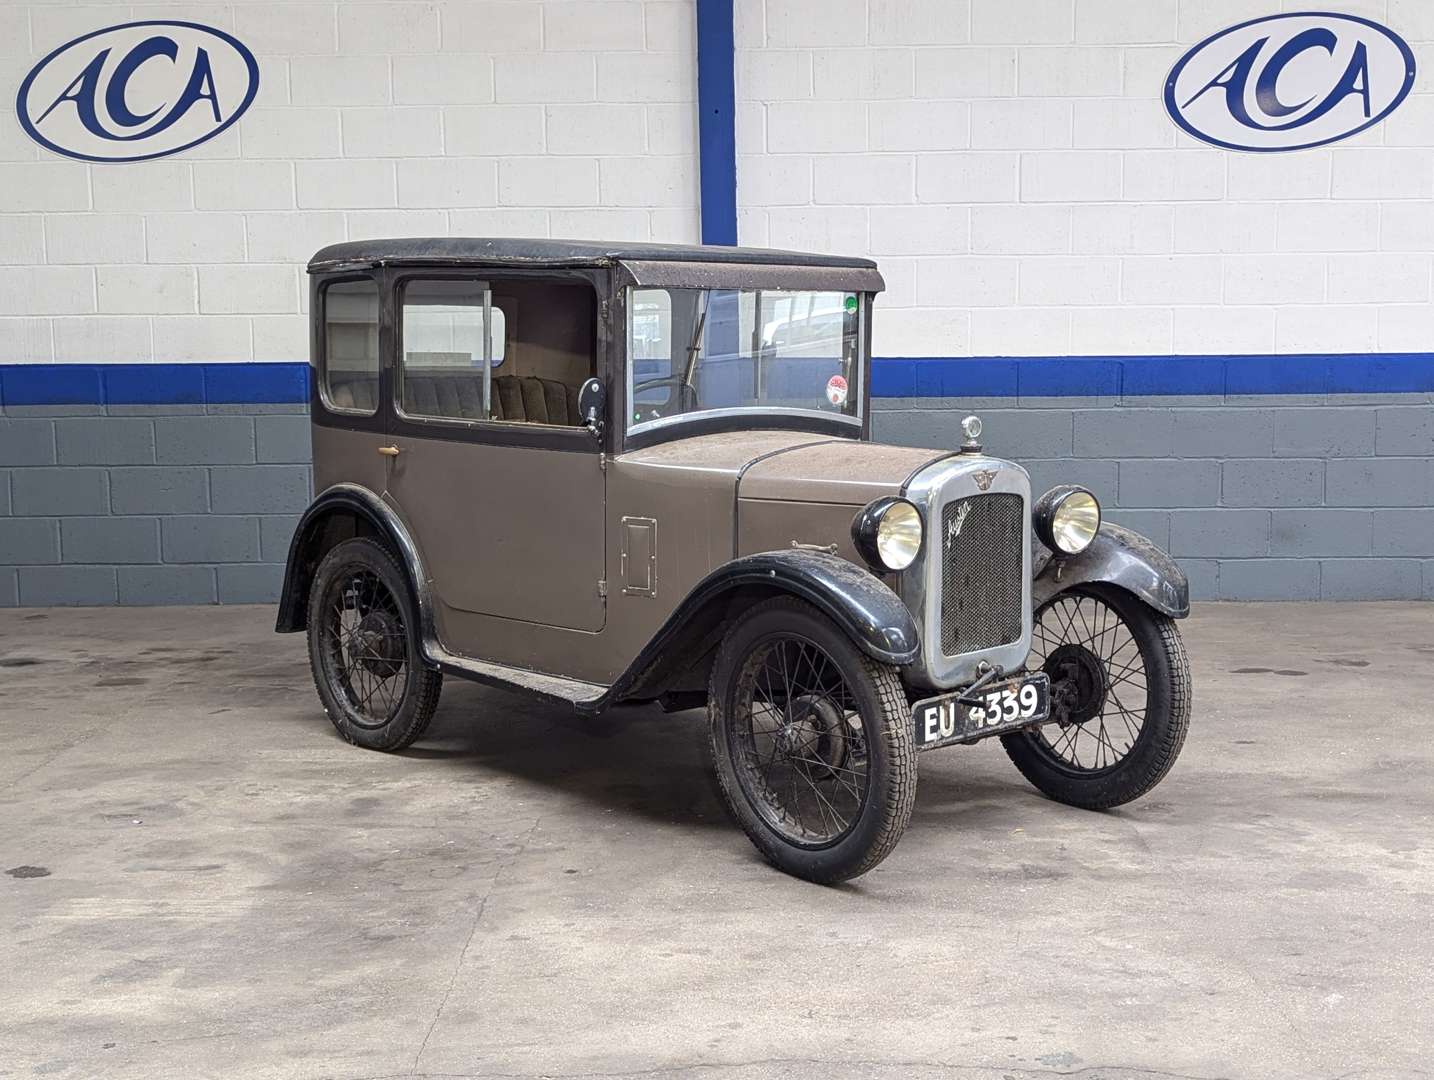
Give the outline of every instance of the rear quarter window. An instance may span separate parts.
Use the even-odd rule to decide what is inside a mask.
[[[330,411],[371,417],[377,413],[379,385],[379,297],[377,284],[370,280],[332,283],[323,289],[323,351],[320,389],[324,404]]]

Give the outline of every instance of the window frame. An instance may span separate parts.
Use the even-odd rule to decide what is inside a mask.
[[[406,411],[403,406],[403,386],[406,375],[405,353],[403,340],[404,322],[404,296],[409,285],[416,281],[459,281],[483,288],[484,352],[482,374],[484,412],[491,414],[491,393],[492,365],[491,360],[493,291],[491,279],[484,275],[438,274],[406,275],[395,281],[392,294],[394,299],[393,358],[393,413],[399,420],[415,423],[453,425],[466,427],[478,424],[497,424],[505,421],[494,421],[488,416],[475,420],[458,417],[444,417]],[[503,331],[507,333],[507,318]]]
[[[658,377],[670,379],[675,363],[670,353],[666,358],[635,357],[636,327],[638,316],[632,301],[633,293],[629,292],[626,298],[627,324],[626,347],[628,377],[627,382],[629,407],[624,413],[638,406],[636,367],[639,362],[647,363],[666,360],[667,375]],[[664,296],[666,311],[658,316],[666,319],[670,342],[672,329],[672,315],[671,290],[667,288],[647,286],[642,291],[658,292]],[[672,400],[672,392],[670,388],[667,396],[661,404],[665,406]],[[643,402],[647,405],[656,403]]]
[[[598,440],[584,427],[486,419],[474,420],[413,415],[402,411],[403,346],[402,337],[402,298],[405,285],[415,280],[454,280],[486,283],[490,299],[505,282],[541,280],[557,281],[586,286],[591,293],[594,318],[594,371],[602,379],[608,367],[608,338],[604,323],[605,272],[551,270],[531,271],[477,266],[468,271],[460,267],[408,267],[388,269],[386,293],[390,300],[390,342],[387,357],[392,392],[386,414],[391,435],[495,445],[509,445],[562,451],[599,453],[606,449],[606,439]],[[505,313],[505,357],[511,352],[513,325]]]
[[[857,389],[854,415],[821,410],[760,405],[708,408],[633,423],[630,417],[635,408],[635,365],[632,358],[634,321],[631,316],[635,292],[655,290],[670,292],[676,289],[702,291],[700,287],[645,283],[625,285],[622,307],[627,314],[624,330],[625,352],[623,434],[626,446],[634,447],[662,440],[673,429],[692,424],[702,431],[741,429],[744,417],[751,420],[750,427],[792,426],[801,429],[838,430],[843,434],[864,437],[867,429],[867,395],[871,369],[870,346],[869,294],[858,291],[840,290],[856,296],[858,301],[857,345],[859,370],[854,381]],[[770,293],[778,290],[739,287],[736,291]],[[837,292],[823,289],[782,290],[797,293]]]
[[[384,369],[384,291],[382,282],[372,274],[353,273],[324,278],[315,283],[315,302],[318,314],[314,320],[317,369],[313,396],[327,413],[355,421],[374,421],[380,417],[383,410]],[[329,290],[334,286],[357,282],[368,283],[374,287],[376,308],[377,362],[375,373],[375,405],[372,411],[341,407],[334,404],[329,392],[329,364],[327,307]]]

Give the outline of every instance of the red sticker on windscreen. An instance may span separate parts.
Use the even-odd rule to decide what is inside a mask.
[[[845,377],[839,374],[831,377],[826,386],[826,395],[833,406],[843,406],[847,400],[848,394],[848,384]]]

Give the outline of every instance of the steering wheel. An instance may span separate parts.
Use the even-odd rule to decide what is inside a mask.
[[[664,405],[642,405],[634,404],[634,410],[639,420],[643,421],[661,418],[663,408],[670,408],[671,414],[675,415],[700,409],[701,405],[697,389],[680,376],[668,376],[636,383],[633,388],[634,400],[642,392],[664,386],[674,387],[677,391],[676,407],[671,407],[670,401]]]

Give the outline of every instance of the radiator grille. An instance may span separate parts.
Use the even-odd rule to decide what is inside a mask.
[[[956,656],[1020,641],[1022,631],[1024,578],[1023,545],[1027,527],[1021,495],[998,493],[970,497],[947,503],[942,516],[941,648],[945,656]]]

